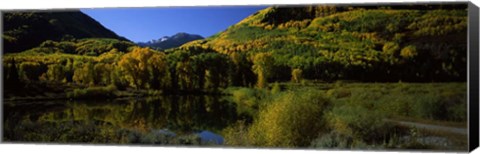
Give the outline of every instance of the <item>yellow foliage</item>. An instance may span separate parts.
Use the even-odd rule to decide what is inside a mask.
[[[405,58],[412,58],[416,56],[417,56],[418,52],[417,54],[416,47],[412,45],[410,45],[406,47],[401,50],[400,55],[401,56]]]
[[[158,71],[165,72],[166,68],[165,55],[164,53],[158,52],[148,48],[140,48],[136,47],[130,52],[122,56],[118,64],[121,70],[125,72],[125,78],[133,87],[138,88],[148,87],[150,86],[145,84],[153,77],[151,75],[153,71]]]
[[[297,68],[295,69],[293,69],[291,74],[292,76],[292,81],[296,83],[297,83],[301,82],[302,78],[302,70]]]

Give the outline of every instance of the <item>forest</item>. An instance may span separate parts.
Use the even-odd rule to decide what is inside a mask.
[[[53,101],[84,101],[113,100],[125,98],[175,97],[169,104],[188,103],[175,98],[189,96],[216,96],[228,101],[236,109],[228,116],[234,118],[213,130],[224,138],[226,146],[338,148],[382,149],[387,148],[465,150],[466,136],[439,131],[422,130],[405,126],[388,120],[404,120],[462,128],[466,127],[467,15],[466,5],[448,4],[442,5],[396,6],[338,6],[328,5],[297,7],[271,7],[261,10],[214,36],[189,42],[179,47],[165,50],[158,50],[139,46],[126,39],[111,34],[107,37],[86,37],[76,33],[53,38],[45,38],[41,43],[29,44],[30,48],[5,46],[3,54],[4,104],[13,109],[18,102]],[[151,128],[124,127],[129,123],[143,118],[148,121],[151,117],[125,111],[137,118],[100,126],[87,133],[98,138],[75,141],[71,137],[58,139],[39,135],[50,129],[60,131],[58,124],[51,124],[59,117],[53,116],[33,120],[19,120],[25,127],[17,127],[5,116],[4,122],[9,123],[4,139],[12,141],[34,141],[98,143],[193,144],[180,136],[170,137],[152,133],[154,122]],[[67,22],[58,25],[58,21],[42,22],[53,15],[18,13],[4,13],[8,21],[3,39],[16,46],[21,46],[25,36],[36,35],[36,25],[21,26],[19,20],[31,20],[33,15],[39,25],[46,24],[68,27]],[[93,125],[88,118],[81,118],[84,122],[66,124],[73,132],[86,131],[75,128],[76,125],[89,128]],[[418,141],[431,136],[446,138],[445,144]],[[124,110],[108,108],[105,118]],[[183,118],[183,129],[175,133],[193,131]],[[122,127],[123,134],[127,128],[127,134],[119,138],[115,127]],[[40,127],[39,132],[28,132],[33,127]],[[204,130],[209,127],[200,127],[195,130]],[[71,103],[59,103],[68,107]],[[205,107],[206,113],[213,107]],[[55,33],[69,33],[64,30]],[[170,125],[154,126],[164,128]],[[128,133],[137,135],[133,138]]]

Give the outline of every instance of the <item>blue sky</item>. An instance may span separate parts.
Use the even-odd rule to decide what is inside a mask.
[[[226,6],[220,7],[169,7],[147,8],[106,8],[82,9],[80,10],[99,22],[104,26],[121,36],[123,36],[134,42],[145,42],[150,40],[173,35],[179,32],[183,32],[202,35],[203,37],[207,37],[213,35],[226,29],[230,26],[238,22],[259,10],[266,8],[266,6]]]

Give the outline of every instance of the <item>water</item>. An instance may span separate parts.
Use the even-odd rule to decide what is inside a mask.
[[[106,100],[98,101],[51,101],[20,103],[7,102],[4,106],[4,141],[13,142],[71,143],[79,143],[86,144],[90,143],[113,144],[152,144],[175,145],[214,145],[223,144],[223,138],[220,134],[221,130],[237,120],[236,105],[219,96],[166,96],[164,97]]]

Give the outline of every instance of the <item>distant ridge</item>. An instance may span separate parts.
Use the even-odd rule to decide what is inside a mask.
[[[106,28],[98,22],[84,13],[74,10],[76,11],[65,11],[57,12],[59,11],[41,12],[21,11],[3,12],[3,25],[4,29],[2,37],[4,44],[4,53],[23,51],[37,46],[47,40],[59,41],[63,39],[70,39],[74,38],[78,39],[85,38],[110,38],[128,41],[126,38],[118,36],[117,34]]]
[[[188,42],[196,40],[204,39],[202,36],[194,34],[190,34],[182,32],[181,32],[171,36],[166,36],[159,38],[159,39],[146,42],[142,42],[136,43],[140,46],[145,47],[150,47],[154,49],[163,50],[178,47]]]

